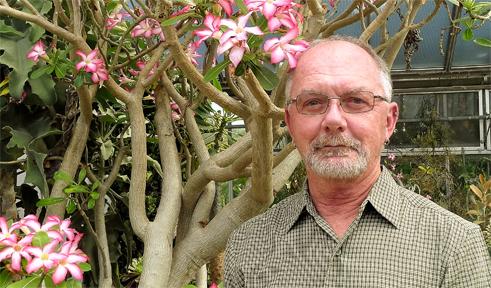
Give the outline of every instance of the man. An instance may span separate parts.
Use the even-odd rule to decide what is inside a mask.
[[[297,68],[290,74],[286,93],[290,99],[286,108],[286,122],[297,148],[304,160],[308,179],[304,193],[298,193],[284,200],[263,214],[245,223],[234,232],[227,245],[225,263],[225,286],[229,288],[246,287],[491,287],[491,265],[489,256],[479,227],[449,212],[427,199],[397,185],[386,168],[380,166],[380,157],[384,144],[393,133],[398,116],[397,104],[391,102],[391,84],[388,68],[371,48],[354,38],[333,37],[314,44],[300,57]]]

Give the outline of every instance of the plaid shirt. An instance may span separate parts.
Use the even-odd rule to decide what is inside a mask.
[[[363,203],[358,215],[342,239],[338,239],[328,224],[317,212],[306,189],[303,193],[297,193],[276,205],[263,214],[246,222],[233,233],[227,244],[225,260],[225,288],[248,287],[392,287],[476,287],[491,288],[491,261],[479,227],[453,214],[427,199],[396,184],[387,169],[383,167],[383,172],[373,187],[368,197]]]

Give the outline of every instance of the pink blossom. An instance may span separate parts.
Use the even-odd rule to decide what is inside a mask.
[[[194,34],[198,36],[199,38],[196,44],[198,46],[204,41],[209,38],[219,39],[223,33],[220,31],[221,19],[219,16],[214,16],[213,14],[207,13],[203,22],[203,25],[207,28],[199,29],[194,31]]]
[[[190,11],[191,7],[191,5],[187,5],[185,6],[181,9],[174,12],[170,15],[170,18],[178,16],[186,13]]]
[[[291,69],[295,68],[297,63],[298,58],[302,52],[306,50],[309,46],[307,42],[302,40],[299,40],[290,45],[290,42],[298,32],[294,30],[292,30],[280,38],[272,38],[265,41],[264,46],[264,50],[271,53],[271,63],[275,64],[287,58],[290,68]]]
[[[81,51],[76,51],[76,54],[82,58],[82,61],[78,62],[75,67],[77,71],[80,71],[83,67],[86,72],[92,73],[91,72],[96,72],[98,65],[100,65],[103,61],[99,58],[98,57],[98,49],[93,49],[90,53],[86,55]]]
[[[51,269],[55,265],[56,261],[60,260],[64,257],[56,252],[56,247],[60,242],[54,239],[53,241],[45,245],[42,249],[38,247],[26,247],[25,250],[34,257],[26,266],[26,272],[29,273],[35,272],[44,267],[45,271]]]
[[[196,49],[197,49],[196,43],[190,43],[187,48],[186,53],[186,54],[188,58],[195,66],[198,65],[196,58],[201,57],[202,55],[197,53]]]
[[[244,40],[240,41],[235,38],[231,38],[226,42],[222,44],[224,45],[219,45],[217,51],[218,54],[221,54],[230,49],[231,49],[229,55],[230,60],[235,67],[237,67],[243,57],[244,54],[247,49],[248,52],[249,48],[247,42]]]
[[[329,0],[329,3],[331,7],[334,7],[337,1],[338,0]]]
[[[16,241],[16,237],[18,237],[13,232],[16,228],[13,226],[9,228],[7,222],[5,218],[0,216],[0,243],[1,245],[4,240],[9,239],[13,241]]]
[[[139,59],[138,61],[137,59],[136,65],[139,70],[129,69],[129,73],[133,76],[138,76],[140,73],[144,68],[147,63],[144,61]],[[157,62],[152,68],[149,73],[147,77],[148,77],[152,76],[155,72],[158,66]]]
[[[265,17],[268,21],[275,14],[278,8],[283,7],[290,7],[292,4],[292,0],[246,0],[245,3],[249,11],[261,11],[261,12]]]
[[[108,80],[108,71],[104,68],[106,67],[98,67],[98,69],[94,72],[92,74],[91,79],[93,83],[102,85],[103,82],[107,80]]]
[[[58,284],[65,280],[68,271],[76,279],[80,281],[83,280],[83,272],[77,264],[80,263],[87,262],[88,260],[87,256],[77,248],[78,242],[83,234],[78,234],[74,242],[65,242],[62,246],[61,250],[59,254],[60,256],[54,273],[52,277],[54,283]]]
[[[228,16],[230,17],[232,15],[233,11],[232,5],[236,3],[235,2],[234,0],[218,0],[219,5],[222,7],[227,15]]]
[[[247,33],[250,33],[256,35],[263,35],[263,33],[258,26],[250,27],[246,27],[247,22],[252,12],[249,12],[248,14],[239,17],[237,22],[229,19],[225,19],[221,21],[221,25],[225,26],[229,28],[220,38],[220,44],[222,45],[226,42],[233,38],[239,41],[248,40]]]
[[[31,261],[31,255],[26,251],[32,241],[33,235],[28,235],[19,241],[10,239],[6,239],[1,243],[7,247],[0,251],[0,262],[7,258],[11,258],[11,266],[14,271],[21,271],[21,259],[24,258],[29,262]]]
[[[268,19],[268,29],[272,32],[276,31],[283,25],[287,30],[296,29],[298,32],[300,29],[298,24],[303,22],[303,16],[295,10],[285,6],[278,8],[276,12],[272,17]]]
[[[218,285],[216,283],[212,282],[212,284],[208,287],[211,288],[218,288]]]
[[[32,48],[27,54],[27,58],[30,59],[35,62],[38,62],[40,57],[43,58],[47,57],[47,54],[45,50],[46,48],[45,44],[40,40],[32,47]]]
[[[128,14],[119,12],[109,16],[106,20],[106,25],[105,25],[108,30],[112,30],[118,24],[122,21],[124,15]]]
[[[72,241],[74,239],[75,235],[75,229],[71,228],[70,227],[71,223],[71,219],[67,219],[61,220],[61,218],[60,217],[53,215],[49,215],[45,224],[46,225],[50,224],[50,228],[58,225],[57,229],[62,235],[66,235],[68,240]]]
[[[139,24],[134,27],[130,34],[131,34],[132,37],[137,37],[142,36],[146,38],[149,38],[155,35],[159,35],[161,41],[164,41],[165,39],[159,22],[154,19],[150,18],[145,18],[147,19],[142,20]]]
[[[394,161],[396,157],[394,153],[389,153],[387,157],[389,159],[387,160]]]
[[[59,241],[63,240],[62,234],[58,231],[52,230],[50,229],[57,224],[57,222],[54,222],[54,216],[48,218],[45,224],[41,225],[36,215],[31,214],[26,216],[22,219],[15,223],[15,227],[21,229],[24,233],[29,234],[33,234],[37,232],[42,231],[46,232],[50,238],[55,239]]]

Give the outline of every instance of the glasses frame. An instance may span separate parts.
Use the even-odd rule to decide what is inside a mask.
[[[369,93],[373,95],[373,102],[370,109],[365,111],[355,112],[350,112],[345,110],[341,101],[341,97],[330,97],[326,95],[319,93],[312,93],[327,97],[327,104],[325,108],[322,112],[316,113],[305,113],[300,111],[302,110],[298,108],[299,102],[297,102],[298,94],[295,99],[291,99],[287,102],[287,106],[295,102],[295,106],[298,112],[303,115],[321,115],[325,113],[329,107],[330,105],[329,103],[331,99],[337,99],[339,100],[339,104],[341,108],[345,113],[352,114],[357,114],[369,112],[373,110],[375,106],[375,103],[376,99],[383,100],[381,101],[389,102],[385,97],[377,95],[370,91],[352,91],[355,92],[365,92]],[[348,94],[350,93],[345,93]]]

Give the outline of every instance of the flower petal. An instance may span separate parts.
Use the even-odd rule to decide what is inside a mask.
[[[229,56],[230,59],[234,66],[237,67],[241,60],[244,54],[245,50],[245,48],[244,47],[240,47],[234,46],[231,50]]]

